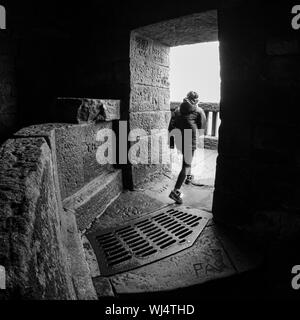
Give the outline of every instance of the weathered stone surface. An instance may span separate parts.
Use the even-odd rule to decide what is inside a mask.
[[[130,47],[130,57],[136,59],[140,59],[152,61],[157,64],[168,67],[169,65],[169,54],[170,50],[169,46],[166,46],[150,38],[140,35],[139,32],[132,32],[131,36]]]
[[[96,277],[98,278],[94,278],[93,281],[95,288],[96,291],[99,299],[104,298],[110,298],[115,297],[111,283],[109,279],[108,278],[100,277]]]
[[[151,135],[151,130],[156,129],[167,129],[170,121],[169,102],[169,48],[165,45],[135,31],[131,33],[130,44],[130,81],[131,85],[129,115],[129,130],[139,129],[146,131],[141,136],[146,139],[145,135]],[[136,164],[132,170],[129,167],[128,174],[132,177],[133,184],[148,180],[145,175],[149,174],[149,176],[162,174],[164,169],[168,169],[167,166],[147,164]]]
[[[143,185],[144,183],[149,182],[159,177],[163,176],[163,174],[170,172],[170,165],[162,164],[146,164],[142,165],[133,165],[132,168],[132,175],[133,183],[134,187],[139,187]]]
[[[151,135],[151,130],[158,129],[166,129],[168,128],[171,117],[171,113],[169,111],[151,112],[138,112],[130,113],[130,119],[129,117],[130,125],[130,130],[136,129],[140,129],[144,130],[147,134]]]
[[[142,85],[136,85],[131,86],[130,108],[130,112],[158,111],[169,111],[169,104],[170,94],[168,89],[161,88]]]
[[[118,227],[124,225],[128,220],[133,219],[139,217],[143,214],[157,210],[161,208],[164,204],[160,201],[153,197],[148,196],[145,192],[141,191],[129,191],[127,190],[122,192],[118,198],[112,203],[109,206],[101,216],[97,218],[89,230],[87,230],[87,233],[103,230],[107,228]]]
[[[96,123],[102,121],[109,121],[116,120],[120,119],[120,101],[118,100],[89,99],[89,98],[57,98],[55,109],[62,115],[61,121],[72,123]]]
[[[113,286],[118,294],[127,293],[132,293],[151,292],[163,290],[169,290],[181,288],[232,275],[236,272],[224,250],[221,243],[216,237],[212,228],[205,228],[193,246],[185,250],[149,265],[141,268],[110,277]]]
[[[67,198],[63,202],[63,206],[65,210],[73,210],[75,213],[78,226],[79,230],[82,231],[88,228],[91,224],[95,218],[102,214],[108,205],[121,193],[122,189],[122,174],[120,170],[110,173],[104,173],[85,186],[75,194]]]
[[[55,131],[56,149],[59,177],[62,199],[64,199],[77,191],[86,184],[106,170],[112,170],[111,164],[101,165],[97,162],[96,155],[97,149],[104,141],[96,141],[97,132],[102,129],[110,129],[113,125],[109,122],[103,122],[96,125],[77,125],[64,127],[60,128]]]
[[[7,289],[4,293],[4,297],[9,298],[44,299],[75,299],[76,296],[69,271],[61,232],[59,207],[57,202],[53,174],[53,165],[50,150],[44,138],[25,138],[14,140],[8,140],[2,147],[0,151],[1,160],[0,173],[0,190],[1,244],[0,264],[6,267],[7,275]]]
[[[75,288],[76,296],[78,300],[96,300],[97,296],[92,280],[92,274],[89,268],[86,258],[82,240],[79,233],[77,225],[76,218],[73,211],[68,210],[64,212],[64,216],[62,221],[62,225],[65,226],[64,229],[65,244],[68,256],[67,257],[69,264],[70,273],[72,278],[72,282]]]
[[[134,60],[132,58],[130,62],[131,76],[131,83],[154,86],[164,88],[169,88],[170,84],[169,83],[169,67],[161,66],[151,61],[143,60],[139,58]]]
[[[218,40],[218,33],[217,10],[212,10],[206,12],[190,15],[174,19],[144,27],[138,29],[138,33],[142,35],[156,40],[171,47],[181,45],[192,44],[201,42],[216,41]]]

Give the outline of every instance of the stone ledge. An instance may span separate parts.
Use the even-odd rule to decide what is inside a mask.
[[[205,136],[204,141],[204,147],[205,149],[216,150],[218,149],[218,139],[217,137],[209,136]]]
[[[104,211],[114,198],[115,199],[121,193],[122,189],[122,174],[121,170],[117,170],[114,172],[108,173],[104,173],[86,185],[75,194],[65,199],[63,203],[64,210],[73,210],[76,217],[79,230],[83,231],[89,227],[94,220],[96,218],[104,212]]]

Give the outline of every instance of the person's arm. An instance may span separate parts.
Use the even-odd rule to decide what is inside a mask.
[[[205,130],[206,129],[206,125],[207,121],[206,122],[206,117],[205,113],[202,108],[198,106],[198,114],[197,123],[198,129],[201,129]]]
[[[168,130],[170,132],[174,129],[176,128],[176,122],[177,110],[176,108],[174,112],[172,112],[172,114],[169,125]]]

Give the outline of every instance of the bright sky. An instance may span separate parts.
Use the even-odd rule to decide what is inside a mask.
[[[200,102],[220,102],[220,72],[219,49],[219,41],[216,42],[212,42],[181,46],[171,48],[170,55],[170,101],[181,101],[186,96],[187,92],[192,90],[198,92]]]

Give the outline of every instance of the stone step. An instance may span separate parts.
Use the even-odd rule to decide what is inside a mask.
[[[99,176],[86,185],[77,192],[63,201],[63,207],[65,211],[71,210],[74,211],[77,221],[78,229],[82,232],[89,227],[94,220],[102,214],[105,210],[120,194],[123,188],[122,181],[122,171],[119,169],[111,172],[104,172]]]

